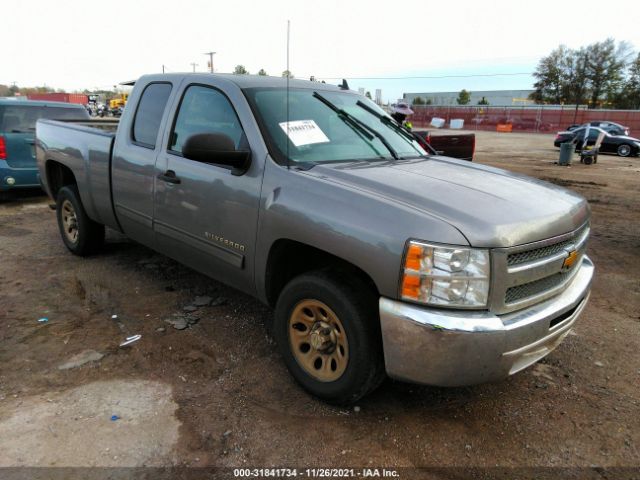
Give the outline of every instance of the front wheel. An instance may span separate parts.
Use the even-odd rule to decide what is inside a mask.
[[[618,146],[617,150],[617,154],[622,157],[626,157],[630,155],[632,150],[630,145],[626,144],[623,144]]]
[[[90,219],[87,214],[83,206],[76,186],[65,186],[58,191],[56,202],[56,212],[60,234],[65,245],[73,254],[81,256],[86,256],[97,252],[103,245],[105,234],[105,230],[104,226]]]
[[[274,323],[274,335],[289,370],[298,383],[310,392],[328,402],[339,404],[350,404],[375,389],[385,377],[376,297],[362,282],[344,279],[335,273],[323,270],[299,276],[286,285],[277,302]]]

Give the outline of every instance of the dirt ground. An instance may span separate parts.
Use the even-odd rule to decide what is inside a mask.
[[[589,200],[593,213],[589,253],[598,269],[590,302],[572,334],[546,360],[500,383],[464,388],[440,389],[389,381],[353,409],[331,407],[306,394],[290,377],[263,326],[273,313],[257,301],[202,276],[111,231],[104,253],[90,258],[76,258],[63,247],[47,197],[25,195],[0,207],[0,466],[135,466],[148,465],[281,467],[286,466],[521,466],[640,466],[640,190],[640,160],[601,155],[598,165],[555,166],[558,155],[550,135],[477,133],[476,161],[538,177],[576,190]],[[210,296],[213,304],[185,314],[184,307],[193,304],[197,296]],[[59,366],[87,355],[87,363],[62,370]],[[136,333],[142,338],[126,348],[117,345]],[[165,320],[190,324],[180,331]]]

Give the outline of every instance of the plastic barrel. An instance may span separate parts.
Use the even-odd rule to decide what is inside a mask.
[[[571,160],[575,146],[572,142],[565,142],[560,145],[559,165],[569,165],[571,162]]]

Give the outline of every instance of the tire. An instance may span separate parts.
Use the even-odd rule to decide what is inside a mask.
[[[617,151],[618,156],[625,157],[629,156],[630,155],[632,151],[632,147],[627,144],[623,144],[618,146]]]
[[[584,159],[584,164],[589,165],[591,165],[593,162],[593,157],[591,156],[585,156]]]
[[[105,227],[89,218],[83,206],[76,185],[62,187],[57,195],[56,206],[56,214],[60,233],[64,244],[74,255],[85,256],[98,252],[104,243],[105,231]]]
[[[296,381],[310,393],[330,403],[342,405],[351,404],[377,388],[385,377],[377,298],[364,283],[350,276],[343,276],[327,270],[322,270],[297,276],[285,286],[277,301],[273,329],[275,338],[287,367]]]

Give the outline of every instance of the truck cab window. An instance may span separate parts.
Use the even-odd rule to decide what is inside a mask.
[[[145,88],[138,105],[133,124],[132,135],[132,139],[143,146],[151,148],[155,148],[157,135],[159,130],[163,115],[171,90],[171,84],[167,83],[151,83]]]
[[[187,87],[181,102],[169,143],[169,150],[181,154],[183,145],[190,136],[200,133],[221,133],[230,137],[233,141],[236,149],[247,142],[241,124],[234,110],[226,96],[216,89],[197,85]]]

